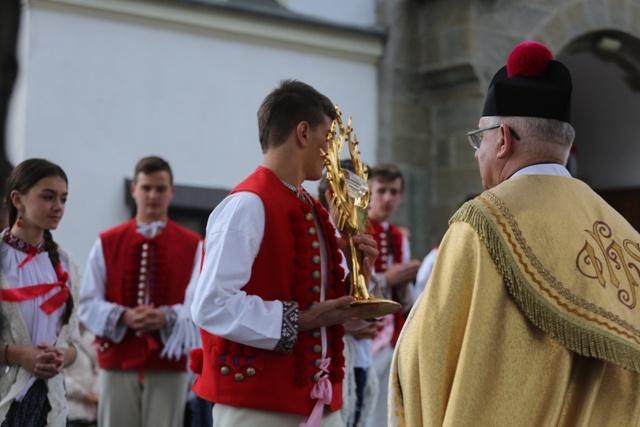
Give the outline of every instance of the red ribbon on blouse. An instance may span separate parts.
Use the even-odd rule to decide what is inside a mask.
[[[63,270],[61,263],[58,263],[54,268],[58,281],[48,284],[40,284],[18,288],[6,289],[0,290],[0,301],[19,302],[39,297],[48,293],[53,289],[59,288],[59,291],[43,302],[40,306],[41,310],[49,315],[65,304],[69,296],[69,289],[66,285],[68,278],[68,273]]]
[[[38,249],[36,246],[32,246],[30,245],[24,250],[26,251],[28,255],[18,266],[18,268],[22,268],[25,264],[32,260],[38,253]]]

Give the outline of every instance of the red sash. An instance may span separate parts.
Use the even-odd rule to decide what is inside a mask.
[[[66,284],[68,280],[68,273],[63,270],[61,263],[59,263],[54,267],[58,281],[48,284],[40,284],[18,288],[6,289],[0,290],[0,301],[18,302],[36,298],[45,295],[53,289],[59,288],[59,291],[54,294],[40,305],[41,310],[49,315],[65,304],[70,295],[69,290]],[[23,265],[35,256],[30,253],[29,257],[19,265]]]

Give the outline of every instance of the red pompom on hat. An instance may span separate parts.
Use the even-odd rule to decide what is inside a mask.
[[[494,76],[489,86],[483,110],[483,116],[511,116],[547,118],[566,122],[570,122],[570,115],[572,84],[571,76],[567,68],[561,63],[553,58],[551,51],[545,46],[537,42],[529,41],[520,44],[513,49],[508,58],[507,65],[503,66]]]
[[[515,47],[509,56],[507,62],[507,74],[509,78],[518,75],[529,77],[542,77],[546,72],[549,61],[554,59],[550,50],[545,46],[540,43],[532,41],[522,43]]]

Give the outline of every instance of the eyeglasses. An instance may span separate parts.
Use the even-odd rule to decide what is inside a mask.
[[[484,132],[495,129],[499,128],[503,124],[498,124],[493,126],[468,132],[467,137],[470,144],[475,150],[478,150],[483,138]],[[520,138],[514,130],[508,127],[511,134],[519,142]]]

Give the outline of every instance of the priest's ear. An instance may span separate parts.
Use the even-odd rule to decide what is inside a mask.
[[[499,129],[500,133],[500,137],[497,157],[500,159],[504,159],[513,154],[512,151],[514,147],[513,144],[515,141],[511,131],[508,125],[502,124]]]

